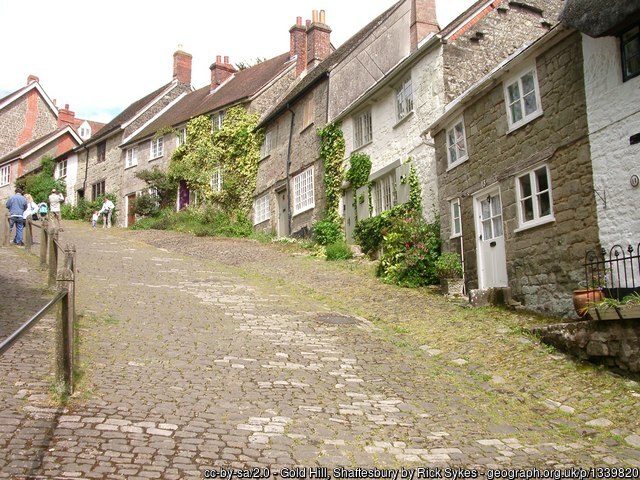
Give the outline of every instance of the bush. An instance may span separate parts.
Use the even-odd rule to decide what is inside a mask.
[[[423,221],[421,217],[411,210],[407,209],[404,216],[394,216],[388,231],[384,236],[384,252],[377,269],[377,275],[381,277],[383,281],[409,287],[415,287],[434,284],[438,283],[438,277],[436,273],[435,264],[440,252],[439,222],[429,224]]]
[[[436,275],[441,279],[446,278],[462,278],[463,274],[463,269],[460,256],[458,253],[452,252],[443,252],[436,261],[435,264]]]
[[[342,239],[342,229],[340,225],[326,218],[313,224],[313,238],[316,243],[324,246],[336,243],[337,242]]]
[[[155,216],[159,214],[160,210],[160,204],[158,196],[146,193],[144,193],[136,197],[134,205],[134,211],[138,216],[144,217]]]
[[[350,248],[343,239],[326,246],[326,258],[328,261],[343,260],[351,259],[354,256]]]

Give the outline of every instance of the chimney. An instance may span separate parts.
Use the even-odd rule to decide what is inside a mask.
[[[416,50],[420,42],[430,33],[437,33],[440,29],[437,22],[436,11],[436,4],[435,0],[411,0],[411,19],[410,32],[411,52]]]
[[[328,57],[331,52],[330,36],[331,30],[329,26],[325,24],[325,10],[313,10],[312,15],[312,21],[308,26],[306,35],[307,49],[307,70],[310,71],[323,60]]]
[[[177,79],[179,83],[187,85],[191,85],[192,57],[193,56],[179,49],[173,54],[174,61],[173,62],[173,79]]]
[[[75,120],[75,112],[69,110],[69,104],[65,104],[64,108],[59,109],[58,123],[58,127],[62,127],[66,125],[73,127]]]
[[[210,66],[211,74],[211,91],[215,90],[219,86],[230,77],[238,71],[229,63],[229,57],[225,55],[223,63],[220,55],[216,55],[216,61]]]
[[[28,85],[33,82],[39,82],[39,78],[37,76],[30,74],[29,76],[28,74],[27,85]]]
[[[290,60],[296,57],[296,77],[300,75],[306,68],[306,59],[307,47],[306,43],[307,39],[306,34],[306,27],[302,25],[302,17],[296,17],[296,24],[290,28]]]

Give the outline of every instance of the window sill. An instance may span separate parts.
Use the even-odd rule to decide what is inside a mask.
[[[301,210],[293,213],[292,218],[296,216],[306,212],[313,209],[315,206],[315,204],[311,204],[313,205],[308,206]]]
[[[549,216],[542,219],[528,222],[520,227],[514,230],[514,233],[517,233],[531,229],[536,227],[555,222],[555,218],[553,216]]]
[[[133,168],[138,166],[137,162],[136,164],[131,165],[127,166],[125,166],[124,170],[125,168],[125,170]]]
[[[260,158],[259,163],[267,159],[272,155],[270,153]]]
[[[373,142],[373,140],[371,140],[357,147],[353,147],[355,148],[350,152],[353,153],[357,152],[372,144]]]
[[[253,224],[254,227],[266,222],[270,220],[270,216],[269,218],[264,219],[258,222]]]
[[[469,156],[468,155],[462,159],[457,161],[454,163],[449,165],[446,171],[447,172],[454,169],[460,165],[468,161],[469,160]]]
[[[308,125],[303,127],[301,131],[300,130],[300,134],[302,134],[306,132],[308,130],[313,126],[314,126],[314,122],[313,122]]]
[[[454,234],[449,237],[449,239],[454,239],[461,238],[462,236],[462,234],[460,233],[458,234]]]
[[[163,155],[159,155],[161,156],[152,157],[154,158],[149,158],[148,162],[149,161],[150,162],[158,159],[163,158]]]
[[[515,124],[509,126],[509,127],[506,133],[507,135],[518,130],[526,125],[530,123],[534,120],[542,116],[544,111],[540,110],[539,111],[531,115],[525,119]]]
[[[414,114],[414,110],[408,112],[403,118],[398,120],[393,127],[394,129],[400,126],[407,121],[407,119],[411,118]]]

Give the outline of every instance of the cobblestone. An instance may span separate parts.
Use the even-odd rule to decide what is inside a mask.
[[[51,347],[53,322],[27,334],[28,349],[13,349],[0,359],[0,400],[9,402],[0,414],[0,479],[39,475],[48,478],[201,478],[206,467],[301,465],[404,467],[455,465],[478,469],[535,466],[640,466],[638,417],[637,385],[616,376],[606,376],[606,389],[599,372],[566,373],[567,357],[556,358],[534,341],[522,343],[505,313],[487,312],[496,319],[474,326],[475,336],[467,336],[465,327],[455,316],[461,307],[426,293],[381,285],[361,267],[345,268],[251,241],[202,239],[166,232],[95,231],[70,221],[62,238],[77,245],[79,264],[77,302],[80,314],[81,362],[84,374],[79,393],[65,409],[52,406],[48,393],[53,365]],[[27,278],[36,262],[24,253],[0,247],[0,259],[16,263]],[[429,338],[409,338],[403,332],[410,322],[429,325]],[[351,324],[329,324],[317,320],[325,314],[350,316],[359,320]],[[594,419],[606,419],[612,424],[598,426],[584,438],[578,430]],[[27,284],[40,285],[45,280],[37,270]],[[627,409],[624,423],[614,412],[614,406]],[[498,360],[506,353],[512,368]]]

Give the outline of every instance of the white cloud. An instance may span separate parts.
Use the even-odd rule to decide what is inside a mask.
[[[0,17],[4,20],[0,35],[5,68],[0,78],[0,97],[12,92],[25,85],[29,73],[38,76],[44,89],[61,106],[68,104],[77,117],[107,122],[134,101],[170,81],[172,77],[173,53],[179,45],[193,56],[192,82],[197,88],[207,85],[210,75],[209,67],[217,55],[229,56],[231,63],[246,62],[254,63],[256,58],[270,58],[289,50],[289,28],[295,23],[296,17],[310,18],[312,10],[325,9],[327,23],[332,28],[331,41],[338,46],[374,18],[396,2],[392,0],[279,0],[272,2],[249,0],[230,2],[184,0],[176,2],[140,0],[134,1],[114,0],[99,5],[77,0],[54,2],[47,0],[33,0],[26,2],[8,0],[0,3]],[[473,0],[436,0],[439,23],[442,27],[471,4]]]

